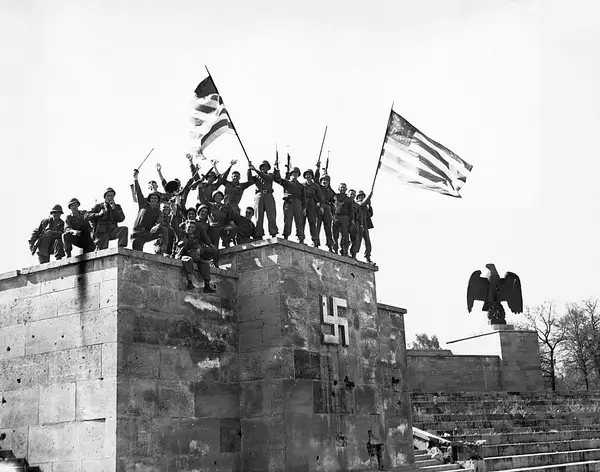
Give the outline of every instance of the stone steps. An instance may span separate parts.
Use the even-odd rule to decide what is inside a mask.
[[[456,470],[463,470],[460,465],[456,464],[445,464],[441,461],[432,459],[430,454],[425,450],[414,450],[415,461],[415,465],[418,470],[433,472],[440,472]]]
[[[477,440],[482,439],[486,441],[486,445],[503,445],[517,443],[546,442],[552,442],[587,439],[596,439],[600,438],[600,429],[592,430],[568,430],[553,432],[524,432],[520,433],[516,432],[497,434],[456,435],[449,438],[455,441],[468,441],[473,442]]]
[[[593,418],[597,419],[600,425],[600,411],[594,412],[562,412],[548,413],[540,412],[520,414],[487,413],[467,414],[413,414],[413,422],[430,423],[458,421],[502,420],[534,420],[541,421],[549,419],[566,419],[573,418],[577,419],[584,418]]]
[[[501,471],[523,468],[539,467],[552,465],[569,464],[574,464],[584,462],[592,462],[597,461],[600,466],[600,449],[588,449],[584,450],[555,452],[551,453],[542,453],[484,458],[485,468],[486,472]]]
[[[586,462],[582,462],[552,465],[537,467],[533,467],[510,469],[505,470],[504,472],[548,472],[596,472],[600,471],[600,462],[596,461],[588,461]]]
[[[413,424],[418,428],[438,434],[448,431],[454,431],[459,433],[472,431],[482,433],[486,430],[502,432],[514,431],[515,432],[538,431],[559,430],[568,428],[573,429],[597,428],[600,427],[600,418],[587,418],[565,418],[541,420],[537,419],[518,418],[502,420],[449,421],[431,422],[421,422],[415,421]]]
[[[594,392],[575,392],[571,393],[559,392],[554,393],[549,392],[512,393],[496,391],[498,392],[467,392],[447,393],[443,392],[439,393],[412,393],[411,397],[415,402],[424,401],[431,401],[435,398],[436,401],[464,401],[493,400],[504,399],[513,401],[518,400],[549,401],[556,399],[591,400],[600,401],[600,393],[596,391]]]
[[[485,457],[512,456],[517,455],[571,451],[600,448],[600,439],[570,439],[572,440],[539,442],[533,442],[506,444],[492,445],[485,445],[483,449]]]
[[[538,412],[552,412],[556,411],[567,412],[600,412],[600,402],[591,402],[573,403],[575,402],[530,404],[524,403],[488,402],[487,403],[475,402],[460,402],[463,404],[447,403],[442,403],[434,404],[430,402],[424,403],[412,403],[412,409],[414,414],[443,414],[464,413],[465,411],[497,413],[512,413],[521,411]]]

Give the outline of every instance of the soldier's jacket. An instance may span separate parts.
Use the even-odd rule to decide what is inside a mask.
[[[210,211],[208,218],[209,226],[213,226],[224,225],[228,221],[232,220],[231,209],[228,205],[213,203],[215,202],[208,202],[207,206],[209,207]]]
[[[71,233],[71,230],[78,231],[85,233],[91,233],[92,229],[90,224],[88,220],[88,212],[84,211],[80,211],[78,216],[72,215],[67,215],[65,225],[65,233]]]
[[[334,216],[349,216],[352,220],[353,214],[353,210],[352,201],[348,195],[344,194],[335,194],[333,201],[332,212]]]
[[[363,217],[361,208],[358,203],[354,200],[350,199],[351,205],[351,220],[357,225],[361,225],[362,227],[363,221]]]
[[[306,190],[305,185],[298,181],[294,182],[290,180],[281,178],[281,176],[278,170],[275,170],[274,175],[274,180],[283,187],[284,191],[284,200],[297,199],[301,201],[302,207],[304,210],[306,207]]]
[[[133,226],[133,231],[137,232],[151,229],[162,222],[162,213],[159,207],[152,208],[142,192],[138,181],[136,179],[134,183],[139,209],[137,216]]]
[[[356,205],[360,208],[360,212],[362,221],[362,227],[369,229],[373,229],[374,227],[373,222],[372,224],[373,210],[371,204],[371,197],[368,197],[360,203],[356,201]]]
[[[117,223],[123,222],[125,218],[124,212],[119,204],[115,204],[114,210],[108,203],[105,202],[96,204],[88,214],[87,219],[92,222],[94,233],[104,233],[117,226]],[[101,217],[100,213],[103,208],[105,212]]]
[[[203,204],[208,205],[212,199],[213,192],[217,190],[221,186],[218,180],[210,184],[207,182],[203,182],[199,183],[198,188],[198,197],[199,201]]]
[[[231,181],[227,180],[229,174],[231,170],[231,166],[225,173],[220,176],[218,180],[220,184],[224,185],[225,189],[224,194],[228,199],[229,203],[235,205],[239,205],[244,192],[250,186],[254,185],[254,182],[249,179],[247,182],[239,182],[235,184]]]
[[[264,190],[268,192],[273,192],[273,183],[275,179],[275,175],[271,173],[264,173],[260,170],[256,170],[257,176],[252,175],[250,169],[248,171],[248,180],[255,184],[257,188],[257,193],[258,193]]]
[[[37,228],[35,228],[29,240],[30,248],[40,239],[44,236],[49,236],[53,238],[60,238],[65,228],[65,222],[61,219],[54,219],[53,217],[49,217],[42,220]]]
[[[323,193],[320,185],[315,182],[310,184],[306,183],[304,184],[306,196],[307,200],[310,199],[314,200],[319,206],[325,202]]]
[[[247,238],[252,238],[255,236],[256,228],[255,224],[249,219],[244,216],[237,214],[235,218],[235,222],[237,229],[237,234],[242,237]]]

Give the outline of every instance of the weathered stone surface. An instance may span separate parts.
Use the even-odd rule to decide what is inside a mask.
[[[103,421],[90,421],[37,426],[31,426],[29,430],[29,460],[36,463],[45,462],[63,462],[68,461],[102,459],[104,453],[105,431],[105,425]]]
[[[102,419],[115,416],[116,402],[117,398],[116,393],[117,389],[116,378],[105,378],[86,381],[81,381],[76,384],[76,420],[80,421],[87,420]]]
[[[25,347],[27,355],[32,355],[76,348],[82,346],[82,332],[80,318],[79,314],[69,315],[27,323],[25,327]]]
[[[39,387],[33,387],[33,388],[2,392],[2,400],[0,400],[0,428],[16,428],[25,426],[38,424],[39,418]]]
[[[219,382],[198,382],[194,384],[195,406],[195,414],[189,415],[199,418],[236,418],[240,416],[240,386],[238,383],[230,384],[226,384]]]
[[[158,393],[157,416],[167,418],[194,417],[194,384],[190,382],[164,381],[157,381]]]
[[[0,360],[22,357],[25,355],[25,327],[22,325],[16,325],[0,329]]]
[[[101,345],[94,345],[78,348],[50,353],[48,358],[49,368],[49,381],[55,383],[60,383],[94,379],[101,377]]]
[[[208,352],[200,350],[172,347],[160,349],[160,378],[167,380],[184,380],[210,382],[215,381],[229,383],[238,381],[238,354],[233,352],[220,353]]]
[[[243,381],[270,378],[268,379],[285,378],[292,378],[293,374],[293,354],[292,350],[287,348],[276,347],[244,353],[240,353],[240,380]]]
[[[75,383],[64,383],[60,384],[53,384],[47,387],[40,387],[39,408],[39,424],[45,424],[75,421],[76,386]]]
[[[241,416],[245,418],[279,415],[283,412],[283,380],[257,380],[255,381],[244,382],[240,384],[240,400],[239,398]]]

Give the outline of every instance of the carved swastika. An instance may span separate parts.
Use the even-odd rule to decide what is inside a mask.
[[[342,346],[349,346],[349,341],[348,321],[345,317],[340,317],[339,308],[347,308],[347,304],[346,300],[334,297],[329,297],[320,295],[321,306],[322,324],[323,343],[330,344],[340,344],[340,337]]]

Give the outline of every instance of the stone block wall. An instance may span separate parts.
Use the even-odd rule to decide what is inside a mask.
[[[31,465],[40,465],[41,470],[113,471],[116,446],[116,407],[117,285],[117,258],[106,257],[80,261],[77,265],[58,262],[4,274],[0,279],[0,449],[12,449],[17,457],[26,457]]]
[[[119,248],[0,275],[0,449],[9,449],[45,472],[64,472],[283,471],[377,470],[380,462],[387,470],[413,470],[412,439],[403,310],[377,303],[374,267],[291,242],[272,239],[224,251],[221,260],[226,270],[212,270],[217,294],[185,291],[185,280],[179,261]]]

